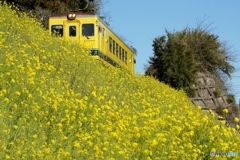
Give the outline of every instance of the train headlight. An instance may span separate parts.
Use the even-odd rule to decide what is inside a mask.
[[[76,18],[76,14],[74,12],[70,12],[70,14],[69,12],[67,16],[68,20],[74,20]]]

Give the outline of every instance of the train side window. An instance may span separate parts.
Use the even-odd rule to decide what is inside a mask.
[[[125,54],[123,50],[122,51],[122,61],[125,62]]]
[[[122,49],[119,45],[119,53],[122,54]]]
[[[69,26],[69,36],[71,37],[75,37],[76,35],[76,26]]]
[[[115,49],[115,41],[113,39],[113,54],[116,54]]]
[[[109,37],[109,48],[110,52],[112,52],[112,48],[113,44],[112,45],[113,41],[112,43],[112,39],[113,38]]]
[[[94,36],[94,24],[82,24],[82,36]]]
[[[51,27],[51,31],[52,35],[54,35],[62,37],[63,35],[63,25],[52,25]]]
[[[125,54],[125,62],[127,65],[128,61],[127,63],[128,55],[126,51]]]
[[[120,52],[119,57],[120,60],[123,60],[121,59],[122,57],[122,52]]]
[[[102,35],[103,37],[105,33],[105,29],[103,28],[102,28]]]
[[[119,51],[119,46],[116,42],[116,55],[118,55]]]

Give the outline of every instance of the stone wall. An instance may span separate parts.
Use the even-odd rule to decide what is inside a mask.
[[[196,92],[195,96],[191,98],[192,102],[196,105],[197,105],[201,106],[203,110],[205,110],[210,109],[215,110],[219,107],[228,107],[230,106],[227,101],[227,93],[223,83],[217,78],[216,77],[211,75],[211,74],[202,73],[198,73],[197,76],[198,81],[198,85],[193,86],[193,87],[196,91]]]

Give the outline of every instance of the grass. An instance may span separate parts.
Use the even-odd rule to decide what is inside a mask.
[[[152,78],[139,75],[131,75],[126,71],[112,67],[106,68],[99,62],[91,58],[82,47],[66,40],[50,37],[47,31],[42,28],[39,23],[23,14],[17,14],[6,5],[2,5],[0,9],[0,116],[0,159],[105,159],[194,159],[212,159],[217,157],[210,157],[210,152],[240,152],[240,137],[236,130],[240,127],[236,124],[236,129],[226,127],[223,122],[217,121],[213,112],[205,113],[191,103],[183,91],[177,91],[166,85],[157,81]],[[221,156],[220,159],[237,159],[238,157]]]

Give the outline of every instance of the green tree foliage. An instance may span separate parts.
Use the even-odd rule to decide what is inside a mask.
[[[224,46],[219,40],[217,35],[211,34],[207,31],[199,28],[193,29],[186,28],[179,32],[169,33],[171,32],[166,31],[166,36],[156,37],[153,42],[153,49],[154,55],[150,59],[149,64],[151,65],[146,69],[146,74],[156,77],[158,80],[166,83],[177,89],[183,89],[191,96],[193,91],[191,87],[196,81],[196,74],[198,71],[205,72],[207,71],[215,75],[219,76],[220,72],[229,75],[234,71],[234,67],[230,65],[228,61],[229,53],[227,49],[222,46]]]
[[[15,4],[18,5],[24,6],[30,9],[35,9],[36,7],[40,7],[44,9],[48,9],[53,11],[54,12],[62,12],[62,9],[67,10],[76,10],[80,9],[85,8],[88,2],[88,0],[50,0],[52,1],[46,0],[7,0],[7,2],[10,2]]]
[[[50,0],[4,0],[9,3],[14,3],[20,10],[21,11],[34,13],[38,19],[41,19],[44,26],[47,27],[48,18],[51,14],[55,14],[60,13],[72,11],[91,12],[95,13],[107,23],[107,18],[108,18],[106,14],[102,12],[103,8],[103,4],[102,0],[54,0],[48,1]]]

